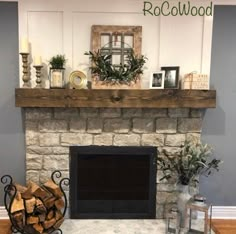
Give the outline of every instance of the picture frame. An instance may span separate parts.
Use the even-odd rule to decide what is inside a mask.
[[[180,67],[178,66],[163,66],[162,68],[161,66],[161,71],[165,71],[164,86],[165,89],[178,89],[179,87],[179,73]]]
[[[164,83],[165,71],[155,71],[157,72],[152,72],[150,78],[150,89],[164,89]]]

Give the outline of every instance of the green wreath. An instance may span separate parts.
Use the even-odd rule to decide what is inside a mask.
[[[142,55],[140,56],[135,55],[133,50],[130,50],[130,51],[127,56],[127,60],[126,64],[122,65],[120,64],[119,66],[111,64],[111,62],[112,54],[102,54],[100,50],[96,51],[98,52],[85,52],[85,55],[88,55],[92,64],[92,66],[90,67],[92,75],[98,76],[100,81],[103,81],[104,83],[115,84],[126,84],[130,86],[131,82],[135,82],[139,79],[139,75],[144,73],[143,72],[143,67],[146,62],[147,58]]]

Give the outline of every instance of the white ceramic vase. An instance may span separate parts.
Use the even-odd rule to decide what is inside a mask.
[[[191,197],[191,195],[189,193],[189,185],[184,185],[180,184],[179,187],[179,192],[180,192],[178,197],[177,204],[178,209],[180,213],[180,226],[181,228],[185,228],[185,210],[186,204],[189,200]]]

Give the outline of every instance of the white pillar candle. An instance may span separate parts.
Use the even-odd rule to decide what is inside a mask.
[[[28,38],[26,37],[22,37],[21,40],[21,48],[20,52],[23,53],[29,53],[29,47]]]
[[[42,64],[42,60],[41,56],[35,56],[34,59],[34,65],[37,66],[41,66]]]

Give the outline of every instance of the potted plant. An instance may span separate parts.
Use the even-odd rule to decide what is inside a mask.
[[[53,56],[49,61],[50,69],[50,87],[53,88],[64,88],[66,84],[65,85],[64,73],[66,60],[64,55],[55,55],[57,56]]]
[[[93,88],[104,88],[108,87],[112,89],[113,88],[138,88],[134,84],[138,84],[140,89],[140,75],[143,74],[143,67],[146,61],[146,59],[143,55],[139,56],[135,55],[133,50],[130,50],[126,58],[126,62],[124,65],[120,64],[119,66],[113,65],[111,61],[112,57],[112,53],[103,54],[99,49],[97,52],[92,52],[90,51],[85,53],[85,55],[88,55],[93,65],[90,67],[92,75]]]
[[[163,173],[163,177],[159,180],[175,181],[179,186],[180,190],[180,194],[177,203],[177,205],[181,215],[181,227],[184,227],[183,216],[184,211],[186,203],[190,198],[191,196],[189,193],[189,185],[196,186],[199,182],[198,178],[202,175],[207,176],[211,175],[213,171],[219,171],[219,165],[222,161],[218,159],[212,158],[212,148],[207,144],[198,143],[190,141],[186,141],[177,156],[170,156],[164,151],[164,157],[159,157],[157,161],[158,167]]]

